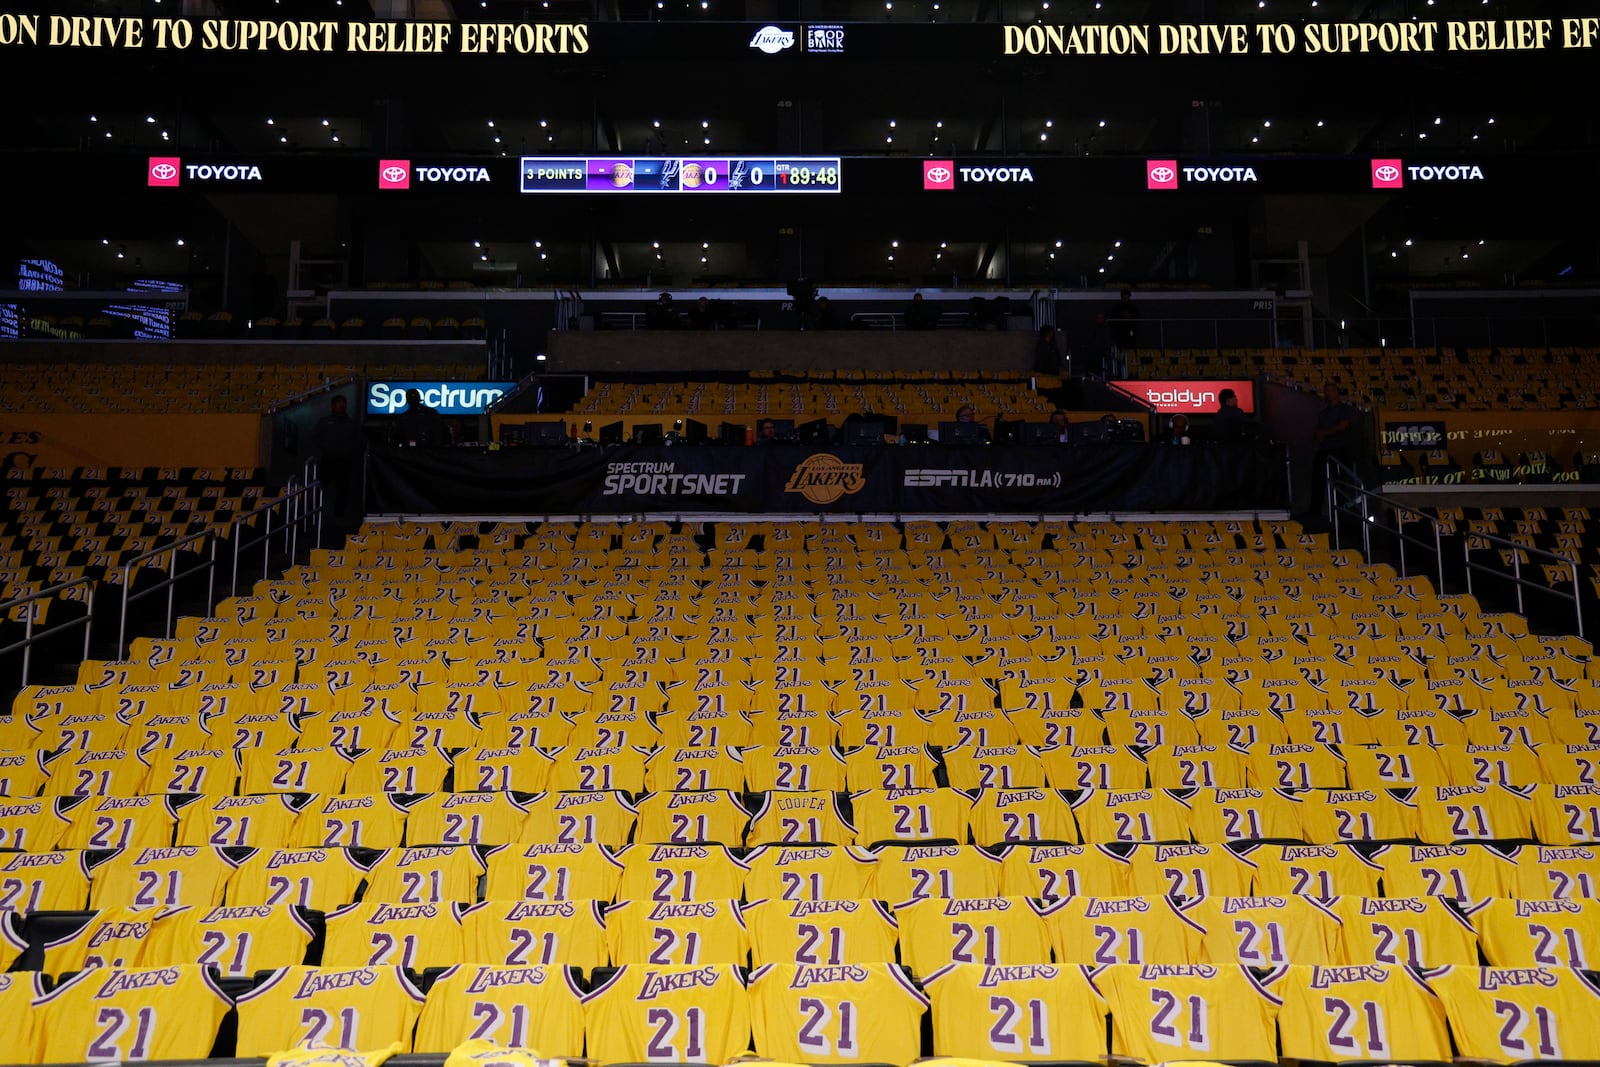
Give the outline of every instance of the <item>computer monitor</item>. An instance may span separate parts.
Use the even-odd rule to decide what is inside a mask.
[[[630,438],[634,445],[660,445],[663,441],[663,432],[660,424],[641,424],[633,425]]]
[[[741,424],[723,422],[720,426],[718,435],[720,443],[727,445],[744,445],[746,441],[747,428]]]
[[[928,426],[924,424],[908,423],[903,426],[901,435],[907,444],[922,444],[929,443]]]
[[[1117,442],[1136,443],[1145,441],[1144,429],[1139,421],[1131,419],[1118,419],[1111,430],[1111,439]]]
[[[832,436],[832,430],[826,419],[815,419],[802,424],[796,428],[795,433],[796,438],[803,443],[814,444],[826,444],[831,442]]]
[[[1006,420],[996,419],[993,439],[997,444],[1014,445],[1022,443],[1022,433],[1025,423],[1020,420]]]
[[[601,446],[609,445],[620,445],[624,438],[624,424],[619,421],[603,425],[599,431],[598,442]]]
[[[708,438],[708,428],[706,424],[696,419],[685,419],[683,429],[684,441],[689,444],[705,444]]]
[[[886,430],[882,421],[852,420],[844,424],[841,431],[841,445],[877,445],[883,443]]]
[[[1111,424],[1100,420],[1069,424],[1069,442],[1073,444],[1102,444],[1108,442],[1111,438]]]
[[[542,420],[521,423],[521,444],[529,446],[556,447],[565,445],[568,439],[565,422],[561,420]]]
[[[775,431],[775,440],[790,442],[797,440],[796,426],[793,419],[772,419]],[[760,427],[763,420],[757,420],[757,437],[760,438]]]
[[[1023,424],[1021,438],[1023,445],[1054,445],[1060,443],[1061,431],[1053,422],[1028,422]]]
[[[976,445],[989,443],[990,437],[988,429],[982,423],[972,422],[947,421],[940,423],[939,434],[939,442],[943,445]]]

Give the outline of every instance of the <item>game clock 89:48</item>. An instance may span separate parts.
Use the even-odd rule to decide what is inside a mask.
[[[823,160],[779,160],[775,162],[776,177],[775,188],[782,190],[798,190],[821,192],[835,192],[840,190],[840,162],[836,159]]]

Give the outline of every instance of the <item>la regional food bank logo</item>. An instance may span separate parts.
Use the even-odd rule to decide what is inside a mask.
[[[847,463],[832,454],[820,453],[806,458],[792,472],[784,488],[785,493],[799,493],[809,502],[820,505],[831,504],[844,496],[858,493],[865,485],[864,468],[862,464]]]

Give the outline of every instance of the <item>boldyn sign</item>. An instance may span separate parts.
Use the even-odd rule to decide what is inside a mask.
[[[1254,382],[1248,379],[1232,380],[1193,380],[1123,380],[1112,383],[1123,391],[1134,395],[1162,414],[1212,414],[1220,405],[1220,392],[1225,389],[1233,389],[1241,412],[1251,415],[1255,410]]]
[[[386,380],[369,382],[367,392],[366,413],[370,416],[388,416],[403,413],[406,409],[406,392],[413,388],[419,390],[424,404],[437,410],[442,415],[481,415],[487,406],[497,401],[517,384],[509,381],[491,382],[424,381]]]

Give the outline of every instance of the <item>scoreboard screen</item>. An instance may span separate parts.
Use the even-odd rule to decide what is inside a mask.
[[[765,192],[838,193],[841,189],[841,162],[838,157],[690,158],[570,158],[529,156],[521,159],[520,189],[524,193],[761,193]]]

